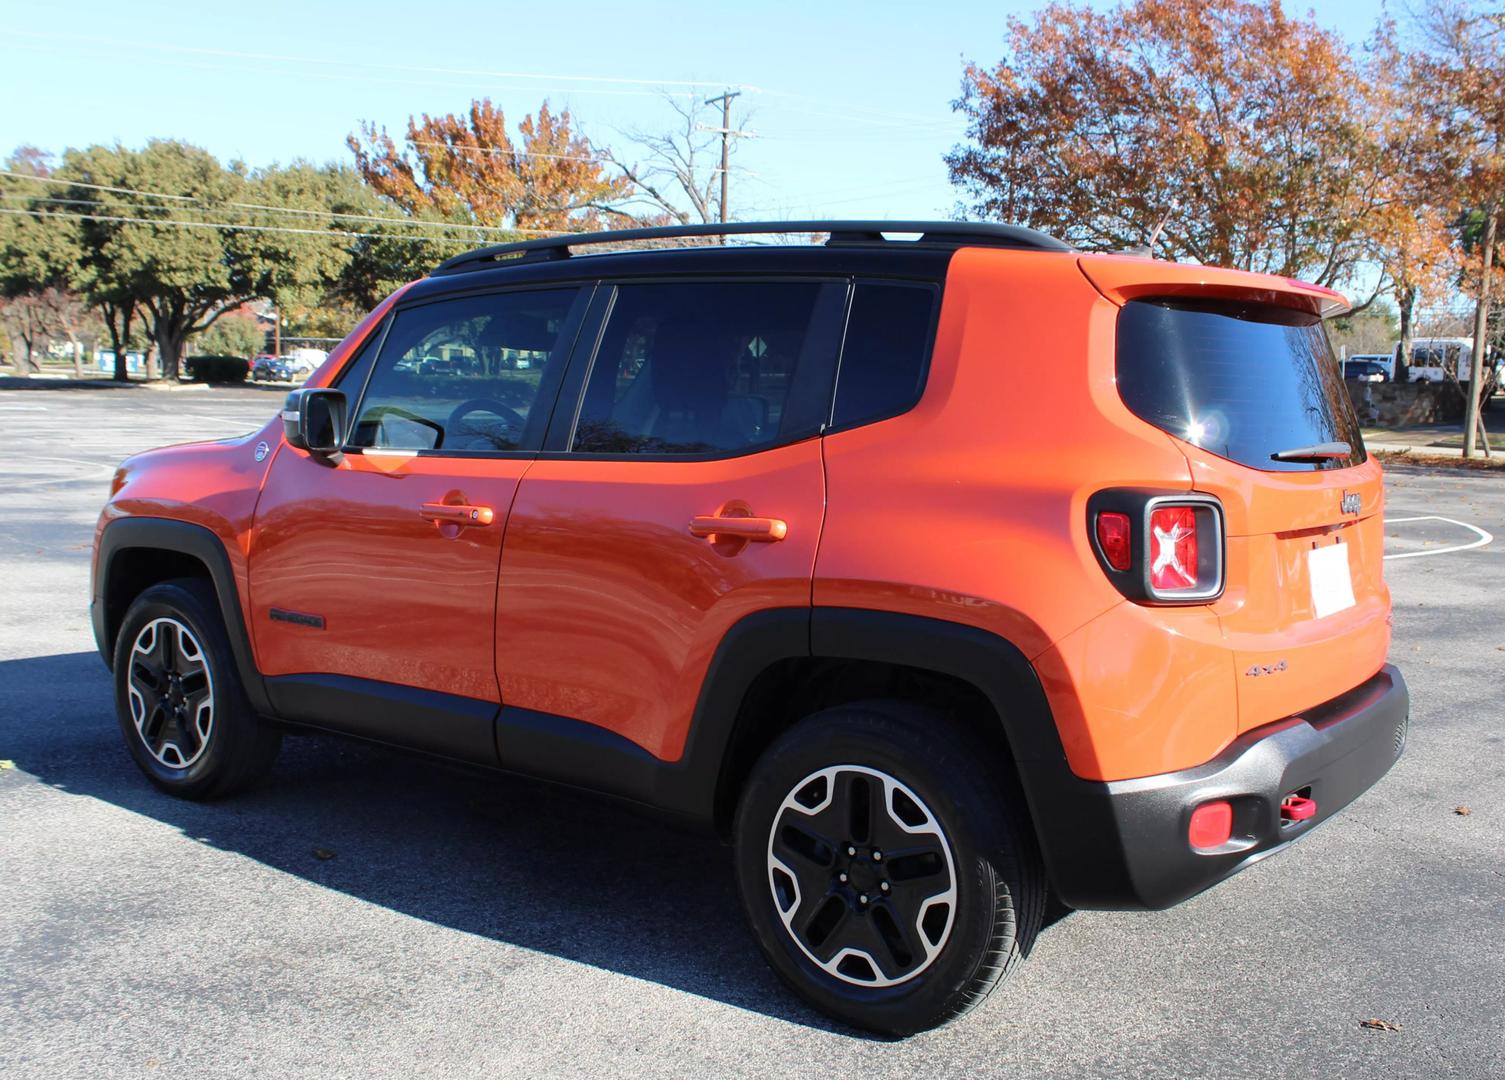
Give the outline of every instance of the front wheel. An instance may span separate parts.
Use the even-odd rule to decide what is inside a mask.
[[[813,1005],[850,1024],[892,1035],[906,1035],[950,1021],[980,1003],[1032,944],[1043,916],[1046,888],[1033,840],[1006,793],[1008,767],[936,714],[900,703],[873,702],[828,709],[805,719],[774,743],[757,763],[740,800],[735,827],[736,861],[744,907],[766,957],[782,979]]]
[[[148,779],[162,790],[185,798],[200,799],[228,794],[252,783],[269,768],[280,747],[280,733],[255,715],[242,687],[215,597],[208,584],[198,579],[179,579],[150,586],[128,608],[115,645],[113,669],[118,720],[129,752]]]

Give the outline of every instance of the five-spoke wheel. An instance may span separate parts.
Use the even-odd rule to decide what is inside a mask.
[[[149,779],[165,791],[187,798],[206,798],[230,793],[255,781],[268,769],[280,746],[280,731],[259,718],[245,695],[216,594],[206,579],[183,578],[150,585],[135,598],[120,621],[112,658],[119,723],[130,754]]]
[[[738,879],[747,915],[763,952],[779,976],[815,1006],[852,1024],[891,1034],[907,1034],[945,1023],[979,1003],[1029,948],[1043,916],[1045,885],[1037,851],[1009,793],[1015,770],[1001,750],[951,716],[910,702],[868,701],[820,710],[790,727],[763,752],[742,789],[734,825]]]
[[[863,986],[893,986],[912,978],[929,966],[947,942],[956,912],[956,873],[953,852],[933,813],[908,786],[879,769],[850,764],[826,767],[797,782],[779,807],[768,836],[768,880],[782,922],[797,945],[819,967],[837,979]]]
[[[148,752],[163,765],[174,769],[186,769],[199,759],[210,741],[214,719],[213,676],[200,644],[190,629],[176,618],[164,617],[150,620],[136,636],[131,649],[127,681],[130,708],[136,731]]]

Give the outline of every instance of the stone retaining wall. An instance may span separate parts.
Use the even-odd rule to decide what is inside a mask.
[[[1459,420],[1464,416],[1464,397],[1453,384],[1440,382],[1376,383],[1349,379],[1344,382],[1362,424],[1384,427],[1396,427]]]

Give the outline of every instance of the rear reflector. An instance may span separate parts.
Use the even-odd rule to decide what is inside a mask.
[[[1195,512],[1190,506],[1159,506],[1152,511],[1150,522],[1150,584],[1155,591],[1166,593],[1198,589],[1198,533]]]
[[[1231,803],[1222,800],[1202,804],[1192,812],[1188,829],[1188,840],[1192,848],[1203,850],[1221,847],[1230,840],[1233,817]]]
[[[1296,795],[1289,795],[1283,801],[1281,807],[1281,816],[1284,820],[1293,821],[1301,821],[1313,818],[1317,810],[1317,805],[1313,799]]]
[[[1103,512],[1098,514],[1096,522],[1096,537],[1103,556],[1114,569],[1120,571],[1127,571],[1131,565],[1130,523],[1128,515],[1120,512]]]

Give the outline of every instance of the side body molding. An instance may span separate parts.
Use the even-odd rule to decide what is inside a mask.
[[[257,668],[229,556],[220,538],[205,526],[166,518],[124,517],[107,523],[100,536],[91,597],[91,621],[96,642],[107,667],[113,666],[113,641],[120,626],[110,617],[111,575],[117,567],[116,556],[133,548],[149,552],[172,552],[194,558],[206,567],[217,597],[240,678],[253,707],[264,714],[273,712],[264,682]]]

